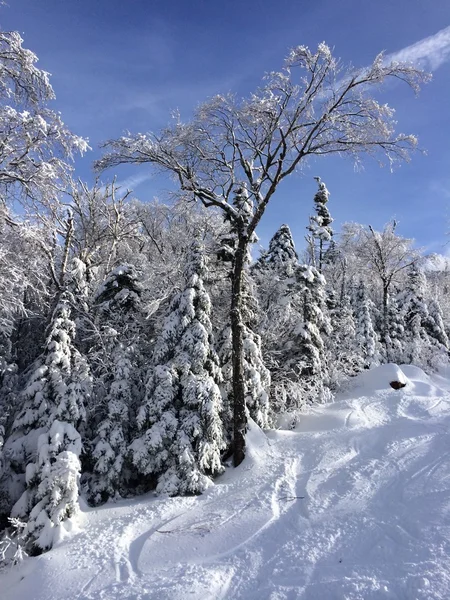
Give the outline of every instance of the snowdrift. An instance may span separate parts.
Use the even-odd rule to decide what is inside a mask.
[[[295,431],[270,431],[267,436],[252,423],[247,458],[238,469],[230,469],[203,496],[179,498],[143,497],[84,511],[84,530],[48,553],[0,574],[1,600],[42,600],[195,599],[304,600],[447,599],[450,591],[450,382],[443,376],[429,376],[416,367],[387,365],[359,375],[351,389],[331,404],[318,407],[304,417]],[[407,384],[399,391],[388,386],[393,376]]]

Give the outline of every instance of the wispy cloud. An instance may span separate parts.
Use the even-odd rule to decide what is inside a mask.
[[[134,191],[143,183],[149,180],[152,176],[151,171],[146,173],[142,173],[130,176],[122,180],[116,182],[116,185],[121,188],[124,194],[128,190]]]
[[[395,53],[389,55],[388,59],[397,61],[417,63],[423,68],[433,71],[446,62],[450,60],[450,25],[435,34],[406,47]]]

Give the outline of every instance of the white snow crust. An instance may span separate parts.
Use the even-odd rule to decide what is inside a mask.
[[[414,366],[384,365],[359,376],[350,390],[328,405],[315,406],[300,422],[295,431],[271,431],[266,435],[253,423],[249,432],[247,458],[238,469],[229,469],[201,496],[165,498],[150,495],[83,511],[83,529],[38,558],[30,558],[0,575],[1,600],[109,600],[128,599],[183,600],[188,599],[305,600],[446,599],[450,598],[450,381],[444,374],[429,376]],[[388,386],[393,378],[406,382],[405,388],[395,391]]]

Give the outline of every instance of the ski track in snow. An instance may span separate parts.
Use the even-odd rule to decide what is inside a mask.
[[[414,367],[404,367],[403,371],[409,382],[403,390],[373,389],[368,385],[347,392],[331,405],[315,407],[302,421],[296,431],[272,431],[266,436],[254,426],[250,430],[247,460],[236,470],[230,469],[201,497],[155,498],[151,495],[86,511],[83,531],[45,555],[0,574],[1,600],[114,600],[118,599],[198,600],[375,600],[382,599],[415,600],[446,599],[450,598],[450,382],[441,376],[429,377]],[[385,374],[380,366],[378,376]]]

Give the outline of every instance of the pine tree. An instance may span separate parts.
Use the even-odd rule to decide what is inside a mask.
[[[78,495],[77,481],[79,470],[79,457],[81,446],[79,430],[85,419],[86,413],[85,406],[90,396],[91,379],[87,363],[73,345],[75,334],[75,325],[71,317],[71,307],[74,301],[68,291],[61,294],[53,314],[45,349],[31,373],[22,395],[23,406],[16,417],[8,444],[10,457],[16,468],[25,473],[25,491],[12,509],[12,516],[26,518],[28,543],[39,550],[49,548],[60,533],[62,522],[75,514]],[[62,472],[65,468],[62,464],[66,465],[69,482],[61,482]]]
[[[107,391],[99,410],[102,419],[97,425],[92,454],[93,464],[93,475],[88,481],[88,492],[91,501],[96,504],[113,497],[127,494],[127,454],[132,435],[132,423],[138,386],[137,378],[143,365],[139,351],[142,289],[137,272],[133,265],[127,264],[116,267],[108,276],[95,295],[95,307],[97,315],[98,327],[102,331],[101,366],[98,376],[98,386]]]
[[[276,271],[278,277],[282,279],[287,277],[291,277],[298,262],[298,257],[290,229],[288,225],[283,224],[277,231],[269,242],[269,250],[263,254],[253,267],[251,271],[257,274],[262,271],[266,271],[271,268],[271,269]]]
[[[318,270],[310,266],[300,265],[297,270],[296,278],[302,288],[303,302],[302,318],[298,323],[294,332],[295,338],[295,344],[286,358],[286,366],[292,369],[298,376],[304,401],[310,403],[317,401],[324,401],[330,397],[326,384],[328,380],[328,370],[324,344],[322,334],[328,336],[331,332],[331,324],[327,314],[325,296],[325,280]]]
[[[318,190],[315,195],[314,199],[316,215],[311,217],[308,229],[311,232],[310,237],[310,244],[313,249],[318,243],[318,249],[313,251],[318,254],[313,263],[322,273],[323,261],[327,243],[331,242],[333,234],[333,230],[330,226],[333,221],[327,206],[328,200],[330,194],[326,187],[325,183],[321,181],[320,177],[315,177],[318,184]]]
[[[443,319],[443,315],[441,307],[437,299],[432,299],[428,305],[430,320],[427,328],[429,336],[435,340],[444,347],[447,351],[450,349],[448,336],[447,335]]]
[[[171,494],[200,493],[212,483],[211,478],[223,471],[220,455],[225,446],[223,429],[220,417],[222,402],[220,391],[221,375],[217,356],[213,348],[210,299],[203,282],[207,267],[203,247],[194,243],[186,270],[186,288],[172,299],[168,315],[154,353],[154,367],[151,371],[147,385],[145,400],[138,413],[138,423],[141,434],[131,445],[133,461],[140,473],[146,476],[157,478],[157,492]]]
[[[284,349],[292,340],[292,333],[298,320],[302,304],[302,296],[294,286],[295,278],[295,273],[298,266],[298,257],[290,229],[287,225],[282,225],[269,242],[269,248],[251,268],[251,274],[254,279],[259,308],[256,326],[261,338],[262,353],[265,363],[270,370],[271,376],[271,396],[270,409],[273,414],[284,410],[289,402],[296,393],[297,389],[286,375],[284,367]]]
[[[372,304],[368,296],[366,287],[362,279],[355,290],[354,307],[356,326],[356,342],[363,358],[365,368],[370,368],[380,364],[380,352],[379,341],[373,325],[372,314]]]
[[[404,342],[405,332],[403,317],[398,304],[397,298],[389,295],[386,314],[386,332],[382,341],[387,362],[401,363],[403,359],[404,350],[403,346]]]
[[[48,432],[40,435],[38,439],[36,463],[31,463],[27,466],[26,475],[26,481],[28,492],[33,491],[32,502],[29,494],[27,499],[31,506],[25,531],[33,552],[49,549],[64,535],[64,531],[71,531],[70,521],[79,511],[79,479],[81,468],[79,458],[82,446],[80,435],[71,423],[54,420]],[[21,511],[22,507],[20,501],[12,510],[12,517],[22,516]]]
[[[89,483],[89,494],[92,501],[97,504],[110,498],[124,494],[123,470],[130,440],[130,408],[133,402],[133,347],[126,348],[116,340],[111,349],[111,358],[112,380],[109,384],[109,389],[105,400],[106,408],[106,414],[98,426],[98,438],[92,454],[95,461],[93,470],[95,475]]]
[[[325,341],[328,360],[330,381],[332,388],[337,388],[343,379],[354,376],[363,369],[363,360],[355,343],[356,331],[356,327],[352,309],[350,303],[350,299],[348,295],[344,295],[341,303],[335,302],[329,307],[332,330],[331,335],[327,337]]]
[[[434,304],[430,315],[427,299],[427,280],[422,270],[415,264],[410,267],[404,291],[398,296],[405,328],[404,362],[420,365],[435,367],[439,360],[445,360],[448,355],[448,347],[445,343],[446,339],[443,334],[445,330],[440,315],[439,307]]]

